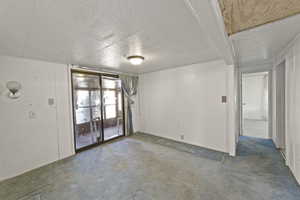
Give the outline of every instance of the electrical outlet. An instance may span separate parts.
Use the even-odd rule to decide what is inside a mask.
[[[184,140],[184,135],[180,135],[180,139],[183,140]]]

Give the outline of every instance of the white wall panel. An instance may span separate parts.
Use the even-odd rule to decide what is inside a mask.
[[[294,114],[294,118],[295,122],[294,126],[295,130],[292,134],[294,134],[293,138],[295,139],[294,144],[294,159],[295,175],[299,182],[300,184],[300,40],[297,40],[297,41],[294,48],[294,63],[295,67],[294,90],[295,95],[294,100],[294,109],[293,107]]]
[[[228,152],[227,129],[232,128],[233,130],[235,126],[228,126],[229,123],[227,109],[228,104],[221,103],[221,97],[228,95],[228,88],[234,89],[233,84],[230,88],[228,79],[234,77],[234,70],[222,61],[213,61],[215,62],[204,63],[181,67],[173,69],[144,74],[140,76],[139,95],[140,93],[141,126],[140,131],[163,137],[181,141],[192,144],[224,152]],[[234,101],[233,95],[233,91],[227,101]]]
[[[284,60],[286,61],[286,123],[286,137],[287,163],[297,180],[300,184],[300,87],[299,89],[300,81],[300,41],[298,37],[288,45],[275,60],[275,67]],[[275,129],[273,133],[274,134],[273,138],[276,143],[278,139]],[[274,117],[276,120],[276,111],[274,111]],[[276,73],[276,68],[274,68],[274,73]],[[277,87],[275,83],[273,87]],[[276,81],[276,79],[273,80]]]
[[[0,125],[1,129],[0,150],[0,180],[15,176],[32,169],[69,156],[74,153],[72,142],[73,138],[71,128],[71,123],[69,97],[68,65],[65,65],[10,57],[0,56]],[[6,81],[14,80],[19,82],[23,85],[21,90],[22,96],[18,99],[12,100],[7,97]],[[48,98],[54,98],[55,102],[54,105],[48,105]],[[35,117],[31,118],[29,116],[30,112],[34,113]]]

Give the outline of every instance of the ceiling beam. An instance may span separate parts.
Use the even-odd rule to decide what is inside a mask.
[[[185,3],[192,13],[205,34],[206,37],[209,41],[215,48],[221,57],[223,58],[227,65],[231,65],[236,63],[235,59],[235,55],[233,45],[226,32],[224,23],[221,11],[219,7],[218,0],[185,0]]]

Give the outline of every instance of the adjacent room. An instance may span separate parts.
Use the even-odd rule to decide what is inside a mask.
[[[268,72],[258,72],[256,73],[243,73],[242,76],[242,121],[242,125],[243,127],[241,135],[246,136],[261,138],[270,139],[269,128],[269,83],[268,85],[269,79]]]
[[[27,0],[0,0],[0,200],[202,200],[299,200],[300,196],[300,66],[300,5],[298,0],[281,1],[238,0]]]

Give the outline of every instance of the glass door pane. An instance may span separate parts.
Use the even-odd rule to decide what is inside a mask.
[[[73,92],[73,100],[74,118],[75,140],[76,150],[96,144],[101,140],[102,123],[101,120],[101,96],[100,77],[97,75],[88,74],[77,72],[72,72]]]
[[[123,101],[122,96],[121,83],[120,79],[107,76],[102,76],[102,82],[103,104],[103,117],[104,137],[104,141],[106,141],[113,138],[124,135],[123,122]]]

